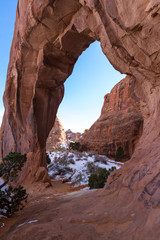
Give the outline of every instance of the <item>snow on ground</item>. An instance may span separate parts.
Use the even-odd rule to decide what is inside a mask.
[[[4,182],[4,181],[1,177],[0,180],[0,187]],[[6,188],[6,186],[5,186],[1,189],[3,192]],[[3,217],[4,217],[4,216],[0,214],[0,219]],[[2,223],[1,228],[3,228],[4,227]],[[2,209],[0,209],[0,213],[1,213]],[[5,212],[4,208],[3,211],[4,212]]]
[[[4,181],[1,177],[0,180],[0,187],[4,182]],[[4,191],[7,187],[8,186],[4,186],[4,188],[3,186],[1,190]]]
[[[2,185],[4,181],[2,180],[4,179],[0,178],[0,185]]]
[[[29,224],[34,223],[39,221],[37,220],[30,220],[32,221],[25,222],[17,226],[18,227],[20,227],[26,224]]]
[[[103,155],[99,155],[94,153],[81,152],[83,153],[72,151],[67,150],[63,151],[58,151],[48,152],[51,162],[48,166],[48,170],[50,177],[57,180],[62,178],[64,182],[71,182],[73,186],[85,185],[88,183],[88,179],[91,174],[97,172],[100,168],[104,168],[107,170],[113,167],[117,169],[121,167],[123,163],[115,162],[114,160],[110,160],[107,156]]]

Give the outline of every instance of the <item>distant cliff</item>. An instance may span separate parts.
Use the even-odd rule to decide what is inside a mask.
[[[110,94],[106,94],[104,98],[104,103],[101,111],[101,115],[97,121],[93,124],[89,130],[84,132],[81,142],[84,150],[95,150],[101,154],[105,154],[109,157],[115,157],[116,150],[119,146],[123,147],[125,155],[125,160],[130,158],[135,148],[137,142],[142,133],[143,119],[140,112],[139,107],[139,100],[134,91],[135,81],[134,77],[128,76],[122,80],[111,90]]]

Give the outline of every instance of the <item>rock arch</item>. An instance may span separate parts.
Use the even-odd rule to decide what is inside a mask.
[[[122,0],[100,0],[45,0],[41,1],[33,0],[19,0],[17,11],[14,36],[11,51],[4,97],[5,111],[1,131],[1,156],[5,155],[12,150],[28,153],[28,162],[23,174],[23,178],[35,180],[37,172],[40,167],[45,167],[45,143],[48,135],[53,125],[58,107],[63,97],[64,91],[63,83],[72,72],[75,63],[80,55],[92,42],[96,40],[100,41],[103,52],[115,68],[121,72],[129,75],[133,75],[136,79],[136,87],[141,109],[144,119],[144,131],[136,151],[133,157],[134,161],[139,161],[140,156],[143,163],[144,156],[151,150],[150,143],[155,138],[158,142],[157,131],[159,124],[158,120],[159,114],[159,76],[160,72],[159,63],[159,48],[160,34],[158,4],[151,0],[134,1]],[[146,147],[143,146],[147,143]]]

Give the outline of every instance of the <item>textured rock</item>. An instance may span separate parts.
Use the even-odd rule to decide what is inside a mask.
[[[75,63],[79,56],[93,41],[97,40],[101,42],[102,50],[113,66],[122,73],[136,77],[135,92],[139,99],[140,109],[144,120],[142,136],[139,140],[131,159],[118,171],[111,176],[104,192],[98,192],[94,199],[94,193],[88,204],[85,205],[86,198],[82,200],[85,217],[79,214],[77,201],[75,204],[76,208],[74,212],[76,219],[71,219],[71,228],[66,227],[66,231],[74,231],[74,222],[83,224],[83,220],[88,222],[82,236],[86,233],[87,239],[93,239],[92,235],[88,236],[88,230],[92,223],[92,234],[96,224],[98,233],[105,231],[104,239],[138,239],[153,240],[159,238],[159,177],[160,161],[159,156],[160,134],[160,61],[160,30],[159,1],[153,0],[122,0],[66,0],[19,0],[16,19],[14,36],[11,51],[4,97],[5,110],[4,121],[1,138],[1,156],[13,149],[22,153],[27,152],[28,159],[19,181],[35,181],[36,173],[40,167],[46,167],[45,148],[46,140],[55,120],[57,109],[63,96],[63,83],[72,72]],[[36,236],[42,237],[41,229],[36,228]],[[86,219],[92,212],[97,217],[95,223],[93,217]],[[91,206],[92,198],[96,204]],[[13,233],[9,239],[15,239]],[[154,187],[154,191],[149,190]],[[6,133],[9,132],[10,138]]]
[[[13,137],[11,128],[9,124],[8,123],[8,119],[4,116],[2,124],[0,130],[0,149],[3,151],[0,151],[0,158],[1,160],[2,156],[6,156],[8,153],[8,149],[10,149],[10,151],[14,151],[15,147],[15,143]],[[2,140],[3,138],[3,142]]]
[[[124,160],[128,160],[131,156],[135,148],[136,144],[142,133],[143,125],[143,119],[141,115],[139,107],[140,99],[136,96],[135,91],[135,84],[136,78],[128,76],[122,80],[111,90],[110,94],[107,94],[104,98],[104,103],[101,111],[101,115],[97,121],[93,124],[89,130],[85,132],[81,141],[82,147],[83,150],[96,151],[100,154],[105,154],[109,157],[115,157],[116,151],[119,146],[123,147],[125,156]]]
[[[66,136],[65,131],[59,119],[56,117],[54,125],[50,132],[48,137],[47,139],[46,146],[46,150],[49,151],[55,146],[57,146],[62,143],[65,142],[66,142]]]

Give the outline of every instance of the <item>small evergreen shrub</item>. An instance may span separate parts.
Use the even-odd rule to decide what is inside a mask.
[[[80,148],[80,142],[70,142],[69,148],[73,150],[74,150],[78,151]]]
[[[75,177],[73,181],[72,182],[72,186],[75,186],[80,185],[80,184],[83,180],[83,175],[80,171]]]
[[[25,162],[26,162],[26,154],[22,155],[20,153],[14,152],[10,152],[6,157],[2,159],[2,163],[0,165],[0,177],[2,177],[4,181],[0,186],[0,214],[5,215],[3,216],[11,217],[13,213],[24,207],[22,202],[27,199],[28,195],[26,194],[26,190],[21,186],[20,185],[16,187],[7,186],[8,183],[14,181],[18,175],[18,172],[21,171],[22,167],[23,167]]]
[[[69,164],[75,164],[75,160],[71,158],[71,159],[68,160]]]
[[[107,170],[105,169],[100,169],[99,173],[95,174],[97,173],[94,173],[90,175],[88,185],[90,189],[92,189],[103,188],[107,179],[111,172],[115,170],[117,168],[113,167]]]
[[[74,154],[71,154],[66,157],[69,159],[73,159],[74,158]]]
[[[51,160],[48,153],[46,153],[46,160],[48,166],[51,162]]]
[[[14,212],[19,211],[17,210],[22,210],[24,206],[22,203],[23,201],[27,199],[28,195],[27,196],[26,191],[22,186],[18,185],[20,186],[13,188],[10,186],[3,191],[4,190],[0,190],[0,202],[1,214],[8,217],[8,218],[12,216]]]
[[[71,168],[67,167],[65,168],[59,168],[57,169],[58,173],[57,175],[59,175],[63,176],[67,173],[72,173],[73,171]]]
[[[55,152],[59,151],[63,152],[67,151],[67,149],[63,147],[59,146],[58,147],[54,146],[51,148],[51,152]]]
[[[105,156],[101,155],[97,155],[99,154],[95,155],[95,162],[100,162],[106,164],[107,164],[107,161]]]
[[[95,156],[93,155],[97,155],[97,152],[95,151],[91,151],[93,152],[89,152],[88,155],[90,157]]]
[[[59,164],[65,166],[66,166],[70,163],[68,161],[65,157],[61,157],[59,160]]]
[[[88,162],[87,165],[88,172],[91,174],[96,173],[98,173],[99,172],[101,168],[97,166],[94,162]]]
[[[124,157],[124,151],[122,147],[120,146],[119,146],[116,152],[115,160],[120,162],[120,160],[121,162]]]

